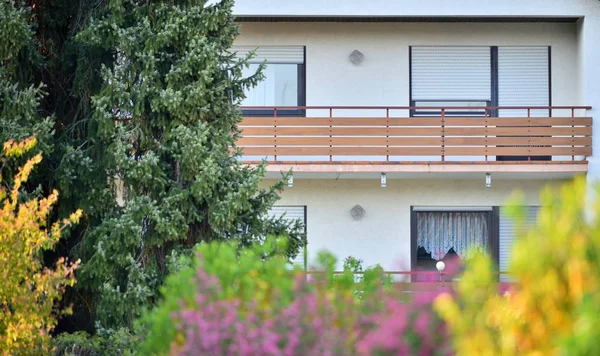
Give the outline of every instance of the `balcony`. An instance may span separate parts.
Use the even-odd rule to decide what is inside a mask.
[[[592,108],[585,106],[469,107],[399,107],[305,106],[301,107],[243,107],[245,115],[239,126],[243,135],[236,144],[242,149],[244,161],[251,164],[266,158],[273,171],[294,168],[294,171],[321,172],[486,172],[492,171],[513,172],[560,172],[587,173],[586,157],[592,155],[592,118],[585,115]],[[282,116],[290,112],[303,113],[303,117]]]

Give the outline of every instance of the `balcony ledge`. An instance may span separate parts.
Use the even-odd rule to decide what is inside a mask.
[[[486,162],[478,161],[442,162],[438,161],[420,162],[389,162],[355,161],[323,162],[313,161],[291,162],[281,161],[279,162],[270,162],[267,168],[267,172],[285,172],[291,169],[296,173],[368,173],[372,172],[381,173],[569,173],[574,175],[588,173],[588,161],[490,161]],[[260,164],[255,161],[246,163],[253,165]]]

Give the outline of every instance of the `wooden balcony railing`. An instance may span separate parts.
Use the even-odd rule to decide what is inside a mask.
[[[320,161],[332,162],[341,156],[352,157],[356,159],[378,157],[380,161],[391,162],[419,156],[429,161],[434,157],[441,162],[450,157],[466,157],[481,156],[483,161],[505,160],[533,160],[545,157],[554,161],[572,161],[583,160],[592,154],[592,117],[586,117],[588,106],[517,107],[332,107],[315,106],[311,107],[244,107],[244,113],[250,113],[256,109],[272,111],[272,117],[246,115],[239,126],[242,130],[242,136],[237,143],[245,156],[256,156],[267,157],[271,162],[285,161],[282,156],[306,157],[321,156]],[[407,113],[417,109],[435,110],[441,114],[435,117],[407,117]],[[279,117],[276,113],[291,109],[303,111],[307,117]],[[480,116],[463,115],[467,112],[483,112]],[[503,117],[512,111],[521,117]],[[502,112],[502,117],[493,117],[489,114]],[[403,113],[405,117],[393,117],[393,113]],[[452,113],[458,110],[462,111],[461,117]],[[342,116],[336,116],[334,112],[343,112]],[[546,117],[536,117],[541,111]],[[369,115],[359,116],[367,111]]]

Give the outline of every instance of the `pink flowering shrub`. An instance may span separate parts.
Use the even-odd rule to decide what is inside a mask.
[[[163,301],[146,319],[149,332],[141,353],[157,355],[334,355],[419,355],[448,354],[448,340],[445,327],[432,311],[431,304],[435,296],[423,294],[407,303],[402,301],[394,288],[383,288],[381,269],[366,269],[361,283],[355,283],[352,271],[333,277],[335,258],[328,254],[322,254],[314,271],[309,275],[298,269],[290,271],[284,256],[276,256],[265,259],[275,247],[273,243],[243,251],[239,257],[237,247],[231,244],[210,244],[199,247],[194,266],[170,277],[163,291]],[[361,289],[361,299],[355,298],[357,287]]]

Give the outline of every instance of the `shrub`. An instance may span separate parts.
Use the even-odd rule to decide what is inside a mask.
[[[84,332],[78,332],[70,334],[64,333],[57,336],[52,341],[55,356],[101,356],[105,355],[118,356],[128,356],[136,354],[138,347],[142,340],[140,336],[133,333],[130,329],[120,328],[111,334],[103,337],[97,335],[91,336]]]
[[[543,207],[539,214],[537,226],[530,231],[522,234],[513,246],[510,272],[517,282],[503,295],[499,295],[492,264],[488,258],[479,257],[469,262],[459,284],[457,296],[441,295],[434,305],[448,324],[453,335],[455,351],[462,354],[552,354],[589,355],[597,353],[597,341],[600,337],[600,236],[600,207],[598,201],[591,207],[586,201],[586,183],[582,178],[566,185],[558,193],[547,188],[541,196]],[[519,224],[524,215],[515,207],[513,215]]]
[[[354,294],[356,298],[361,299],[363,298],[365,289],[368,289],[375,286],[381,286],[386,289],[392,288],[392,279],[390,275],[385,274],[383,269],[379,264],[365,268],[363,268],[363,260],[352,256],[347,256],[343,262],[343,269],[344,275],[342,279],[348,278],[348,274],[353,274],[354,280]]]
[[[48,227],[46,221],[52,207],[58,199],[56,190],[46,198],[20,201],[20,189],[37,163],[41,162],[41,153],[26,162],[15,175],[9,192],[3,186],[0,189],[0,349],[5,354],[37,354],[49,352],[49,334],[56,324],[56,315],[62,311],[55,310],[55,302],[60,300],[65,287],[75,284],[73,272],[79,263],[68,263],[63,259],[59,260],[54,269],[44,268],[41,259],[42,252],[53,248],[60,238],[62,229],[78,221],[81,215],[81,211],[72,214],[70,218]],[[20,143],[8,142],[4,144],[4,150],[0,160],[3,167],[9,158],[20,156],[35,147],[36,139],[29,139]],[[6,181],[5,177],[1,177],[0,182]]]
[[[361,301],[354,297],[357,287],[351,270],[334,278],[333,273],[336,260],[332,255],[324,253],[317,258],[317,265],[309,275],[298,269],[286,270],[287,258],[277,255],[267,259],[274,249],[282,249],[272,240],[265,245],[256,245],[237,254],[237,246],[225,243],[204,244],[199,247],[193,266],[169,277],[162,291],[164,300],[144,320],[149,330],[147,339],[142,349],[142,354],[209,355],[227,354],[244,355],[293,355],[312,354],[349,355],[353,354],[376,355],[391,355],[444,350],[444,328],[430,308],[431,298],[416,301],[412,304],[402,304],[390,290],[383,289],[381,269],[367,269],[360,285],[362,292]]]

